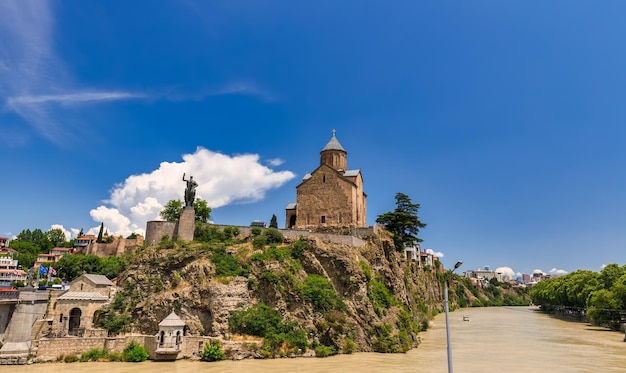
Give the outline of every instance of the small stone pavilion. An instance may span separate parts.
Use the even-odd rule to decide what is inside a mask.
[[[173,310],[168,316],[159,323],[159,331],[155,336],[155,360],[175,360],[182,349],[182,346],[184,334],[184,329],[186,325],[176,313]]]

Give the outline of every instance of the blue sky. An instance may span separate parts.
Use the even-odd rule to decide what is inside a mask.
[[[626,145],[626,50],[626,3],[619,1],[588,2],[574,1],[475,2],[405,1],[158,1],[49,1],[7,0],[0,2],[0,168],[4,176],[0,189],[0,235],[11,237],[26,228],[47,230],[58,224],[72,234],[104,224],[111,234],[124,234],[145,229],[145,222],[154,219],[168,200],[183,197],[183,171],[199,182],[198,195],[213,207],[212,220],[220,224],[246,225],[255,219],[267,221],[276,213],[282,228],[286,203],[295,201],[295,185],[319,164],[319,152],[337,129],[337,137],[348,153],[348,167],[362,169],[368,201],[368,224],[373,225],[377,216],[394,208],[394,193],[402,192],[421,205],[420,218],[429,225],[421,234],[423,246],[443,255],[447,268],[463,259],[463,270],[506,267],[514,272],[596,270],[609,263],[626,264]]]

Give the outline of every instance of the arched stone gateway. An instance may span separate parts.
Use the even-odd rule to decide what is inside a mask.
[[[79,334],[79,330],[81,326],[81,319],[82,313],[80,309],[81,308],[73,308],[70,312],[69,322],[68,329],[68,334],[71,335],[77,335]]]

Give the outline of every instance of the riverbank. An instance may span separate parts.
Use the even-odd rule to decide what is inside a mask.
[[[460,309],[450,314],[450,327],[453,364],[455,371],[466,373],[481,373],[488,369],[505,370],[510,373],[526,373],[530,371],[553,371],[573,373],[612,373],[623,372],[626,362],[624,337],[622,333],[610,331],[584,323],[575,323],[557,319],[541,313],[535,307],[494,307]],[[418,348],[400,354],[359,353],[322,358],[309,358],[225,361],[211,363],[196,361],[125,363],[50,363],[11,367],[13,373],[60,373],[70,370],[80,373],[108,373],[112,370],[123,373],[151,373],[157,370],[178,373],[186,373],[190,371],[232,373],[247,371],[262,373],[313,373],[324,372],[333,373],[358,372],[405,373],[414,372],[445,373],[447,369],[445,314],[436,315],[430,330],[420,333],[422,342]],[[470,321],[463,321],[463,315],[469,316]]]

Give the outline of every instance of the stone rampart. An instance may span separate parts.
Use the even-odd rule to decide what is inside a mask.
[[[143,245],[145,239],[141,236],[136,237],[138,238],[133,239],[119,238],[115,238],[113,242],[107,243],[99,243],[93,242],[78,253],[87,254],[93,254],[101,257],[120,256],[124,253],[134,251],[138,247]]]
[[[283,229],[277,229],[282,233],[284,237],[291,239],[297,239],[301,236],[306,237],[312,236],[331,243],[348,245],[355,247],[361,247],[365,245],[365,241],[364,238],[379,230],[381,227],[377,226],[370,227],[354,228],[346,227],[346,234],[328,233],[305,230]],[[248,226],[233,226],[239,229],[241,235],[252,235],[252,227]],[[231,225],[215,225],[222,230]]]
[[[148,245],[152,245],[160,243],[162,239],[166,234],[171,240],[173,238],[176,232],[177,228],[177,222],[165,221],[150,221],[147,222],[145,243],[146,241]]]
[[[157,355],[155,351],[157,342],[155,336],[139,335],[130,335],[113,338],[103,337],[82,338],[78,337],[50,338],[43,338],[38,341],[38,345],[33,352],[36,356],[33,360],[35,362],[45,362],[56,361],[60,356],[75,355],[79,355],[92,349],[105,349],[110,352],[114,352],[121,353],[130,342],[134,341],[146,348],[152,360],[158,359]],[[214,339],[207,336],[184,336],[181,342],[180,348],[180,352],[176,355],[176,359],[199,359],[204,348],[204,344]],[[224,340],[217,338],[221,341],[223,350],[228,352],[230,357],[237,360],[251,356],[251,352],[246,348],[244,344],[260,344],[260,340],[240,341]],[[6,364],[26,364],[25,360],[21,362],[16,361],[12,362],[6,361],[2,363]]]

